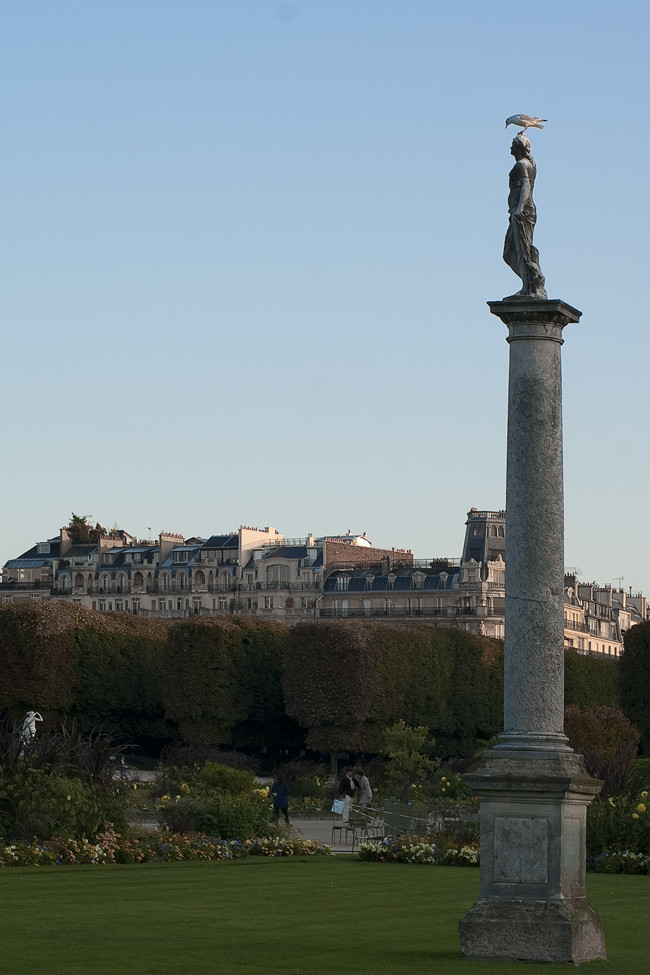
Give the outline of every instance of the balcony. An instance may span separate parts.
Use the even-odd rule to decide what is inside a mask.
[[[565,615],[564,620],[564,628],[569,630],[581,632],[589,632],[589,627],[587,624],[569,620]]]
[[[455,618],[464,616],[502,618],[503,613],[489,609],[482,608],[480,615],[475,607],[466,608],[453,606],[439,608],[435,607],[425,607],[413,608],[401,606],[382,607],[378,606],[364,607],[322,607],[317,614],[323,618],[399,617],[404,618],[429,617]]]

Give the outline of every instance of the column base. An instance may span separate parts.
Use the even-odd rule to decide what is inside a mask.
[[[463,956],[511,961],[580,963],[606,957],[604,936],[598,916],[588,903],[585,892],[587,807],[602,785],[586,773],[583,758],[565,745],[564,735],[510,735],[503,735],[499,746],[485,753],[478,768],[463,778],[479,799],[481,843],[481,884],[478,899],[458,925]],[[543,750],[544,740],[554,750]]]
[[[461,950],[464,957],[509,962],[569,963],[580,964],[606,957],[605,939],[598,916],[584,897],[551,901],[540,899],[491,897],[478,899],[465,917],[459,923]]]

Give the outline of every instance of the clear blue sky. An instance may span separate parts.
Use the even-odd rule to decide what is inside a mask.
[[[56,532],[73,511],[141,535],[165,530],[206,535],[247,525],[273,525],[290,536],[364,530],[376,545],[411,548],[418,557],[460,554],[467,510],[504,507],[507,374],[506,330],[485,305],[518,289],[518,280],[502,261],[512,129],[504,130],[505,116],[521,111],[550,119],[545,131],[530,133],[538,170],[536,239],[549,294],[583,310],[582,324],[566,328],[564,349],[566,564],[581,567],[583,578],[650,591],[645,509],[648,493],[648,179],[649,5],[636,2],[429,0],[1,0],[0,11],[3,188],[0,218],[4,469],[0,523],[0,563]]]

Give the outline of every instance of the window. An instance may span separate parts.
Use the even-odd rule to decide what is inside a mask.
[[[267,584],[272,585],[287,585],[289,582],[290,571],[288,565],[279,564],[268,566],[266,573]]]
[[[228,605],[229,601],[227,597],[218,597],[218,609],[221,611],[228,611]]]
[[[336,580],[336,591],[347,591],[349,588],[350,576],[339,576]]]
[[[187,574],[184,572],[182,572],[177,575],[178,586],[181,591],[187,590]]]
[[[163,572],[160,576],[160,586],[161,590],[165,592],[169,590],[169,573]]]

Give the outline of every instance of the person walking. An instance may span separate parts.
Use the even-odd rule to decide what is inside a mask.
[[[342,815],[342,823],[348,823],[355,789],[355,784],[352,773],[352,769],[347,769],[342,778],[339,785],[339,789],[338,798],[344,801],[344,807]]]
[[[278,772],[270,791],[273,806],[275,823],[279,823],[280,812],[282,812],[287,826],[290,826],[288,811],[289,791],[289,787],[283,774]]]

